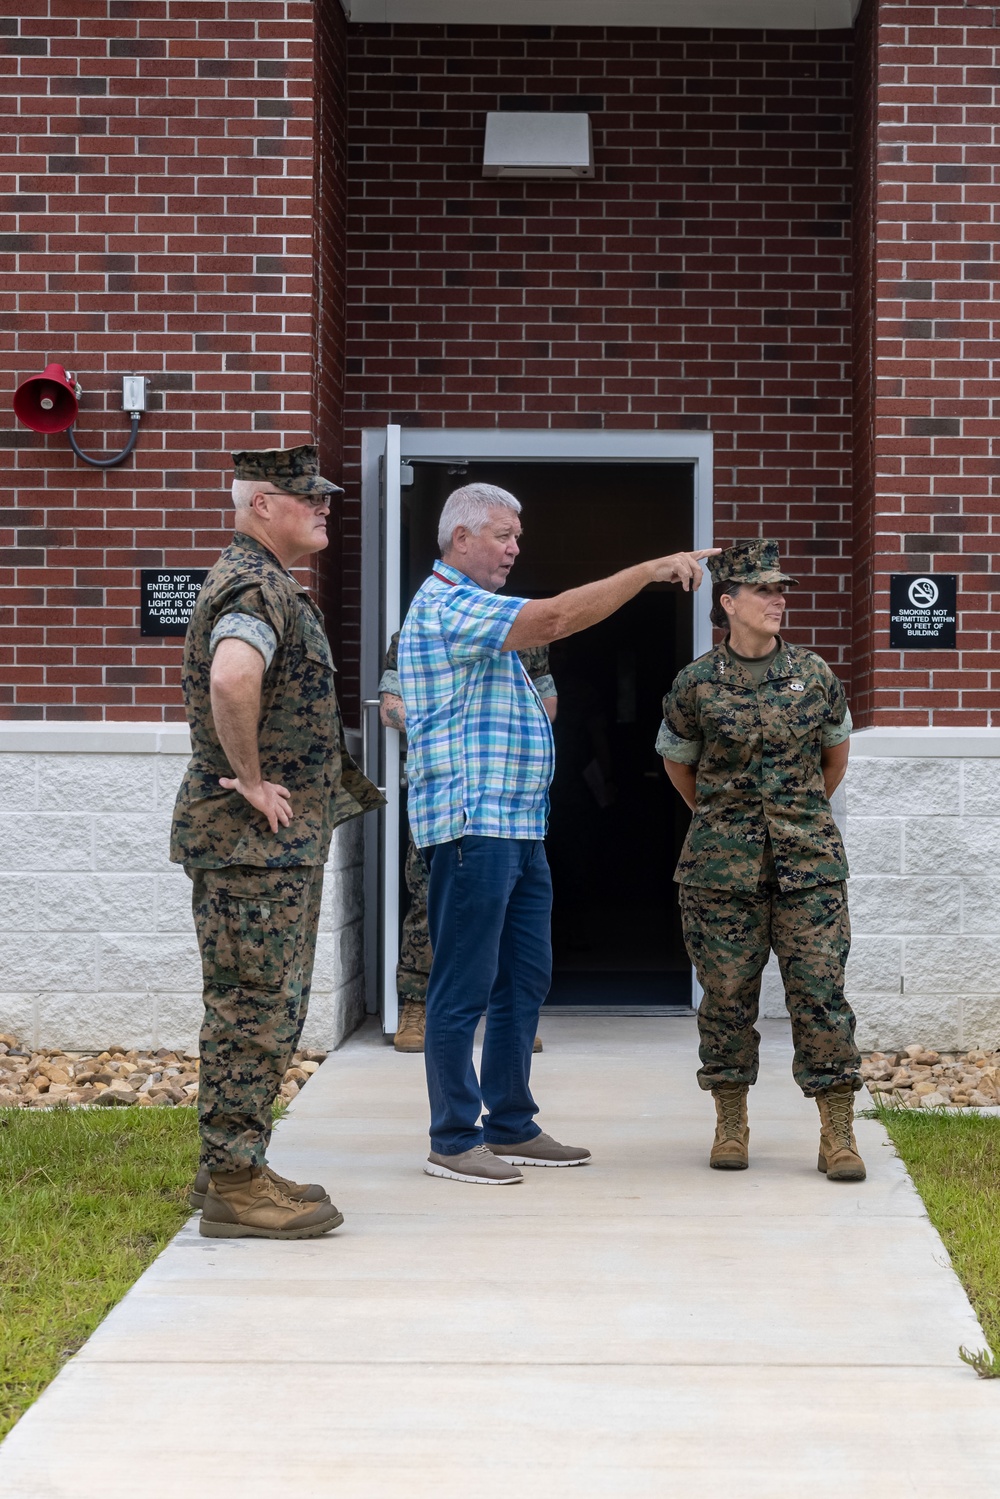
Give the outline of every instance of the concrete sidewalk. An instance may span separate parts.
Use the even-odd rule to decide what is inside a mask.
[[[589,1168],[527,1171],[524,1184],[504,1189],[469,1187],[423,1176],[426,1109],[421,1058],[398,1056],[370,1032],[350,1041],[312,1080],[275,1136],[274,1164],[300,1179],[324,1181],[348,1222],[331,1237],[291,1244],[200,1239],[193,1219],[15,1429],[0,1452],[0,1491],[6,1499],[163,1499],[183,1492],[225,1499],[658,1499],[909,1499],[964,1499],[1000,1476],[1000,1384],[981,1382],[957,1360],[957,1345],[986,1342],[919,1200],[879,1126],[861,1120],[858,1135],[871,1173],[865,1185],[831,1185],[815,1170],[818,1115],[791,1084],[787,1027],[766,1022],[762,1080],[751,1096],[752,1170],[731,1175],[706,1169],[714,1111],[694,1082],[696,1039],[692,1020],[551,1017],[533,1075],[544,1128],[595,1153]]]

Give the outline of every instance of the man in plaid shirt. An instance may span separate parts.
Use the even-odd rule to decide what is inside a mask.
[[[575,1166],[590,1160],[589,1150],[560,1144],[540,1130],[528,1081],[538,1014],[551,980],[551,882],[543,845],[555,754],[549,719],[515,652],[562,638],[603,620],[654,581],[677,581],[687,588],[700,585],[703,551],[662,557],[543,601],[499,596],[519,551],[520,504],[512,495],[491,485],[470,484],[447,499],[438,528],[441,559],[415,596],[400,635],[398,666],[408,732],[409,819],[415,843],[429,863],[428,919],[434,956],[427,994],[425,1058],[431,1109],[431,1150],[424,1170],[432,1175],[481,1184],[510,1184],[523,1180],[519,1166]],[[481,1084],[472,1065],[475,1027],[486,1013]]]

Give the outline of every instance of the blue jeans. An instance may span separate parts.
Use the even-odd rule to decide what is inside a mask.
[[[483,1143],[521,1144],[541,1132],[533,1120],[537,1109],[528,1084],[539,1010],[548,992],[551,978],[551,879],[542,841],[471,836],[426,850],[430,863],[428,918],[433,957],[426,1002],[425,1062],[431,1113],[431,1150],[446,1155],[461,1153]],[[472,1063],[476,1026],[485,1012],[486,1020],[480,1083]]]

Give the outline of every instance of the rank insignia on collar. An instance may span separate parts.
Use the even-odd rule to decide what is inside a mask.
[[[797,692],[801,692],[805,690],[804,684],[798,681],[789,683],[789,690]]]

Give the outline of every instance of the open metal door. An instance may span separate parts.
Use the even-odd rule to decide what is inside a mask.
[[[365,760],[369,775],[377,764],[377,781],[387,800],[378,817],[377,986],[384,1032],[395,1034],[398,1016],[396,981],[400,917],[400,838],[401,792],[400,733],[382,726],[378,717],[378,697],[363,702],[363,722],[366,743]],[[379,458],[379,613],[378,672],[390,639],[400,625],[400,549],[401,543],[400,426],[390,424],[385,430],[385,446]],[[377,756],[371,753],[377,744]]]
[[[408,428],[404,436],[396,425],[362,431],[362,608],[361,663],[370,758],[369,772],[385,790],[388,806],[375,818],[366,819],[365,944],[366,995],[369,1012],[381,1010],[384,1032],[395,1034],[398,1006],[395,982],[400,922],[404,801],[401,789],[399,735],[378,726],[375,691],[386,646],[400,622],[401,586],[408,565],[401,556],[411,521],[402,508],[401,485],[406,465],[446,465],[453,473],[471,461],[544,463],[681,463],[693,467],[693,547],[712,545],[713,439],[709,432],[588,432],[535,429]],[[710,589],[702,587],[693,600],[693,652],[696,657],[711,646]],[[414,507],[414,494],[407,488],[407,512]],[[701,995],[692,974],[695,1008]]]

